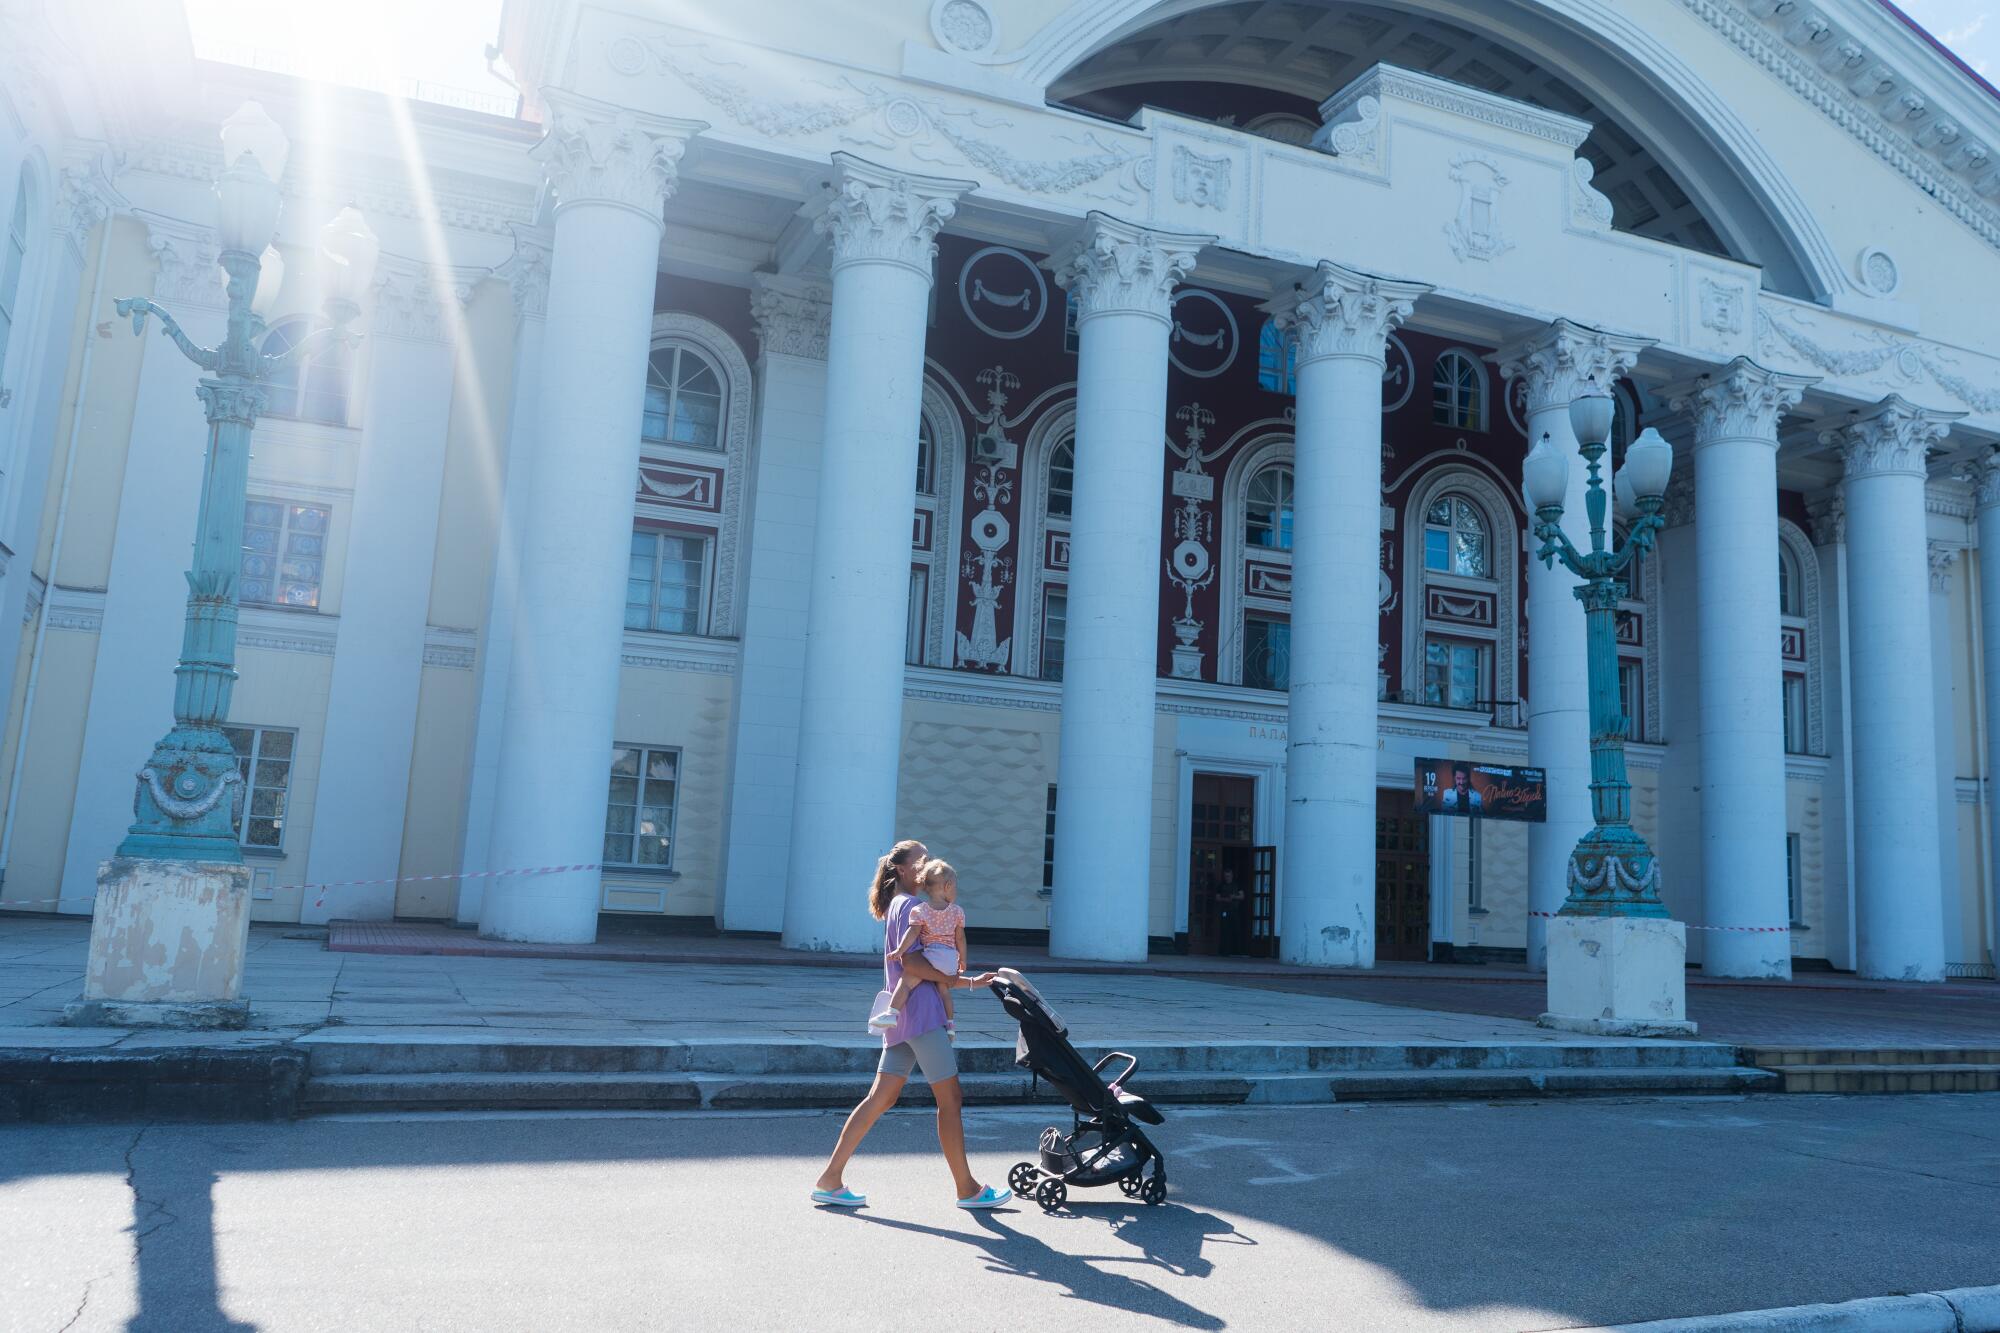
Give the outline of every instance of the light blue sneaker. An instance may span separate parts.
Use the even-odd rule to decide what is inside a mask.
[[[1012,1191],[1007,1189],[997,1190],[990,1186],[986,1186],[977,1195],[957,1201],[957,1206],[962,1209],[988,1209],[997,1208],[1010,1202],[1013,1196]]]
[[[811,1196],[813,1203],[846,1208],[859,1208],[866,1205],[866,1196],[855,1193],[844,1187],[838,1191],[814,1190]]]

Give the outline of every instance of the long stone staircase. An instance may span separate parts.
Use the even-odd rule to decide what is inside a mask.
[[[1778,1082],[1777,1090],[1794,1093],[1931,1093],[2000,1091],[2000,1047],[1944,1048],[1918,1047],[1858,1048],[1814,1047],[1753,1047],[1743,1050],[1744,1062],[1770,1072]]]
[[[880,1047],[871,1043],[834,1045],[805,1041],[683,1041],[623,1042],[376,1035],[319,1033],[298,1043],[309,1062],[298,1109],[305,1114],[423,1110],[595,1108],[644,1109],[843,1107],[858,1101],[870,1084]],[[1160,1103],[1303,1104],[1372,1100],[1739,1093],[1777,1089],[1778,1075],[1738,1065],[1735,1048],[1710,1043],[1639,1041],[1628,1044],[1451,1044],[1129,1043],[1122,1046],[1142,1062],[1126,1086]],[[957,1050],[968,1102],[1006,1104],[1054,1100],[1015,1064],[1012,1045],[967,1040]],[[1082,1048],[1094,1061],[1105,1049]]]

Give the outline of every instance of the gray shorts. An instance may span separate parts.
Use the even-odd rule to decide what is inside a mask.
[[[949,1035],[941,1026],[884,1049],[878,1067],[879,1073],[907,1079],[917,1066],[921,1066],[926,1082],[932,1085],[957,1077],[959,1073],[954,1048]]]

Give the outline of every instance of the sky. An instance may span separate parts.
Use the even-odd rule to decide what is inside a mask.
[[[496,38],[500,0],[222,0],[185,0],[197,53],[340,83],[380,87],[385,81],[414,80],[511,101],[512,91],[487,71],[483,47]],[[1989,80],[2000,84],[2000,0],[1895,0],[1904,11]],[[1648,5],[1668,0],[1637,0]]]

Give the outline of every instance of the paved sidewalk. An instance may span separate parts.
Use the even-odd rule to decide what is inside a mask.
[[[319,931],[275,925],[252,928],[244,989],[257,1027],[243,1033],[144,1033],[59,1027],[62,1009],[80,993],[89,923],[45,918],[0,919],[0,1047],[89,1048],[254,1044],[335,1024],[348,1034],[364,1031],[447,1030],[505,1038],[558,1034],[609,1040],[807,1040],[839,1045],[879,1045],[865,1030],[866,1013],[879,985],[872,970],[826,968],[798,962],[657,964],[499,957],[387,956],[328,952]],[[1630,1045],[1626,1042],[1550,1032],[1520,1019],[1382,1005],[1349,996],[1247,991],[1225,977],[1214,980],[1128,973],[1050,976],[1048,998],[1064,1013],[1079,1046],[1124,1042],[1230,1042],[1435,1044]],[[1016,1027],[989,995],[965,991],[958,996],[960,1040],[1012,1043]],[[983,967],[1017,960],[1014,952],[997,947],[974,958]]]

